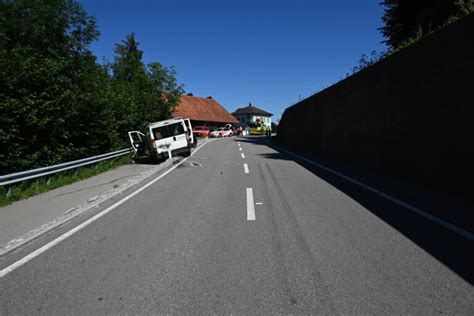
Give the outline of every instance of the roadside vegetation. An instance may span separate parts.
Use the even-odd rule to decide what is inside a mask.
[[[8,205],[16,201],[23,199],[66,185],[89,178],[96,175],[131,162],[130,155],[126,155],[120,157],[104,161],[91,165],[56,174],[49,177],[38,178],[32,181],[26,181],[9,188],[0,187],[0,207]]]
[[[175,69],[155,62],[144,65],[142,59],[144,52],[139,49],[139,43],[132,32],[114,46],[114,60],[98,63],[88,46],[100,37],[95,18],[87,13],[80,4],[73,0],[0,0],[0,113],[0,175],[46,166],[108,152],[129,146],[126,131],[141,129],[146,122],[161,120],[169,116],[184,91],[181,85],[177,82]]]
[[[474,12],[474,1],[468,0],[422,0],[418,1],[400,0],[385,0],[380,3],[386,8],[382,19],[384,26],[379,29],[385,38],[384,43],[388,45],[388,50],[379,52],[373,51],[368,55],[363,53],[360,59],[358,65],[354,67],[349,75],[354,74],[368,67],[398,51],[415,43],[424,37],[452,23],[465,16]]]

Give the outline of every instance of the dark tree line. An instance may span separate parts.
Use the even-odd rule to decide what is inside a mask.
[[[379,52],[373,50],[370,55],[362,54],[357,66],[353,67],[351,73],[353,74],[374,64],[389,55],[407,46],[428,34],[468,14],[474,12],[474,0],[383,0],[380,4],[385,7],[384,14],[382,18],[384,26],[379,29],[385,38],[384,42],[389,46],[388,50]],[[347,76],[351,75],[347,72]]]
[[[385,42],[391,49],[395,49],[411,39],[415,38],[419,38],[441,27],[451,20],[455,19],[472,12],[474,8],[473,1],[469,0],[384,0],[381,4],[386,8],[382,18],[384,25],[380,30],[386,39]]]
[[[99,64],[88,47],[99,35],[95,18],[87,14],[80,4],[72,0],[0,0],[0,174],[53,164],[122,148],[127,145],[127,131],[131,129],[141,129],[147,122],[159,120],[168,117],[184,91],[177,82],[175,69],[164,66],[157,62],[146,65],[142,62],[142,54],[133,33],[114,47],[115,57],[111,63]]]

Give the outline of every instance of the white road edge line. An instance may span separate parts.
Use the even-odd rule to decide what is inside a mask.
[[[344,179],[363,188],[389,200],[394,203],[407,209],[412,212],[417,214],[425,218],[450,230],[462,236],[471,240],[474,240],[474,234],[459,227],[455,225],[445,221],[429,213],[409,204],[387,194],[376,189],[357,180],[351,178],[343,174],[333,170],[325,166],[308,159],[300,156],[284,149],[278,146],[276,146],[267,142],[268,145],[298,158],[311,164],[315,165],[320,168]]]
[[[244,171],[247,175],[249,172],[248,164],[246,163],[244,163]]]
[[[245,158],[245,157],[244,153],[241,153],[241,157],[244,158]]]
[[[254,221],[255,219],[255,210],[254,206],[253,189],[251,188],[246,188],[247,207],[247,221]]]
[[[74,234],[105,215],[111,211],[136,195],[149,187],[158,181],[171,172],[179,166],[185,162],[205,145],[211,142],[206,142],[195,150],[190,156],[182,160],[170,169],[155,179],[151,181],[145,185],[99,213],[77,226],[60,236],[41,247],[32,252],[21,259],[15,262],[1,270],[0,271],[0,278],[1,278],[18,268],[35,258]]]

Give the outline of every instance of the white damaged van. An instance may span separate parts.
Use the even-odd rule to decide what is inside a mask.
[[[149,124],[147,128],[147,133],[146,135],[138,131],[132,131],[128,132],[131,143],[136,155],[139,155],[145,152],[146,148],[148,148],[153,159],[164,159],[181,154],[186,156],[190,155],[193,143],[192,134],[192,130],[187,126],[191,126],[190,122],[186,122],[184,118],[174,118]]]

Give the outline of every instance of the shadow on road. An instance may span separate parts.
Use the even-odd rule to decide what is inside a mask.
[[[164,159],[160,161],[153,159],[149,156],[144,156],[140,157],[132,157],[133,163],[138,164],[159,164],[165,161]]]
[[[261,154],[262,158],[269,159],[292,160],[339,190],[345,193],[379,218],[397,230],[472,285],[474,281],[474,242],[465,237],[459,235],[448,229],[404,208],[386,199],[310,163],[271,147],[276,153]],[[399,199],[459,227],[472,233],[474,221],[473,206],[469,201],[462,201],[456,198],[447,197],[442,194],[436,194],[417,187],[372,175],[366,175],[335,166],[328,166],[326,162],[321,164]],[[264,146],[268,146],[267,139],[260,137],[249,137],[238,141]],[[313,161],[317,158],[298,153],[297,154]]]

